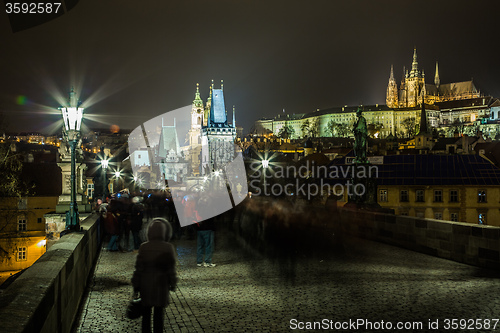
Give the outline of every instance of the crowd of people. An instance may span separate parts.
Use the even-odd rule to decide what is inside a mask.
[[[212,260],[214,240],[214,217],[203,220],[197,209],[202,209],[206,214],[209,203],[205,197],[201,199],[191,195],[173,198],[164,192],[130,193],[127,189],[104,200],[98,198],[95,209],[100,215],[101,230],[104,230],[104,240],[107,244],[106,250],[125,252],[138,251],[132,282],[134,290],[134,297],[140,297],[142,301],[142,332],[151,332],[151,316],[153,315],[154,332],[163,332],[164,309],[169,303],[169,291],[175,291],[177,280],[175,269],[176,255],[175,247],[169,241],[175,238],[179,239],[184,235],[189,239],[194,240],[197,236],[197,267],[216,267]],[[182,218],[189,220],[190,224],[182,228],[176,211],[174,200],[182,205]],[[148,221],[148,226],[142,226]]]
[[[163,217],[172,223],[174,237],[180,238],[183,230],[180,227],[172,198],[164,194],[150,193],[131,193],[126,189],[105,199],[97,199],[95,209],[100,215],[101,226],[108,244],[106,249],[109,251],[119,251],[124,252],[138,250],[142,242],[146,240],[146,234],[142,231],[144,220],[150,220],[154,217]]]

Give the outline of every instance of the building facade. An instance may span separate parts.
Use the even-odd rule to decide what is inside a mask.
[[[415,49],[410,72],[403,69],[403,78],[399,86],[396,81],[392,65],[386,95],[386,105],[363,105],[363,114],[368,124],[374,128],[372,136],[382,138],[389,136],[410,137],[417,131],[423,102],[427,120],[430,128],[435,129],[442,128],[446,135],[451,136],[457,125],[464,126],[470,130],[472,125],[481,125],[485,130],[479,129],[486,135],[493,136],[499,132],[498,120],[500,120],[500,100],[489,96],[482,96],[472,81],[457,82],[441,84],[437,62],[433,84],[426,83],[424,71],[418,68],[417,54]],[[351,136],[352,126],[356,118],[356,111],[358,106],[346,106],[336,107],[305,113],[289,115],[280,114],[273,118],[263,118],[256,121],[254,134],[268,136],[272,135],[279,136],[284,127],[288,127],[287,133],[292,133],[288,138],[293,139],[305,138],[307,136],[332,137]],[[487,124],[491,126],[482,126]]]

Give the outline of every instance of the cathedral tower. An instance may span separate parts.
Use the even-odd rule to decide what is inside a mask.
[[[422,74],[418,69],[417,55],[416,48],[414,50],[412,66],[409,76],[406,80],[407,94],[407,107],[414,107],[419,105],[419,99],[421,90],[424,85],[424,78]]]
[[[388,107],[394,108],[398,107],[399,103],[398,102],[398,90],[396,82],[394,78],[393,67],[391,64],[391,70],[386,96],[386,103]]]

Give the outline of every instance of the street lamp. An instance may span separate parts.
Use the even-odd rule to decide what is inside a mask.
[[[71,150],[71,176],[70,180],[71,184],[71,197],[70,208],[68,212],[66,212],[66,230],[73,231],[80,231],[79,215],[76,197],[76,155],[75,151],[80,134],[80,129],[84,108],[78,107],[73,88],[71,89],[69,102],[70,106],[61,108],[65,128],[62,130],[66,132],[68,142]]]
[[[116,186],[116,190],[114,187],[112,192],[117,193],[122,189],[123,189],[124,185],[122,177],[122,173],[118,170],[117,169],[114,173],[114,178],[115,178],[114,183]],[[120,180],[122,180],[122,186],[120,186]]]
[[[109,164],[109,160],[105,158],[107,157],[103,151],[104,157],[100,162],[101,162],[101,168],[103,176],[102,177],[102,190],[103,202],[106,198],[107,176],[107,169]]]

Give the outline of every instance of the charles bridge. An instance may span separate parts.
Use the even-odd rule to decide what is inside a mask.
[[[469,331],[473,323],[473,331],[490,332],[500,329],[495,320],[500,312],[500,276],[499,272],[500,228],[344,209],[329,209],[310,206],[299,207],[280,203],[251,199],[238,209],[219,217],[215,243],[214,268],[196,267],[196,241],[183,238],[173,241],[178,253],[179,284],[166,311],[165,326],[167,332],[275,332],[324,330],[329,331],[388,331],[450,331],[446,326],[454,319],[457,326],[452,331]],[[0,294],[0,318],[3,332],[140,332],[140,321],[126,319],[125,310],[132,293],[130,282],[137,254],[102,251],[102,234],[97,215],[91,215],[82,224],[84,232],[65,235],[58,241],[34,264]],[[404,329],[396,328],[398,324],[405,325]]]

